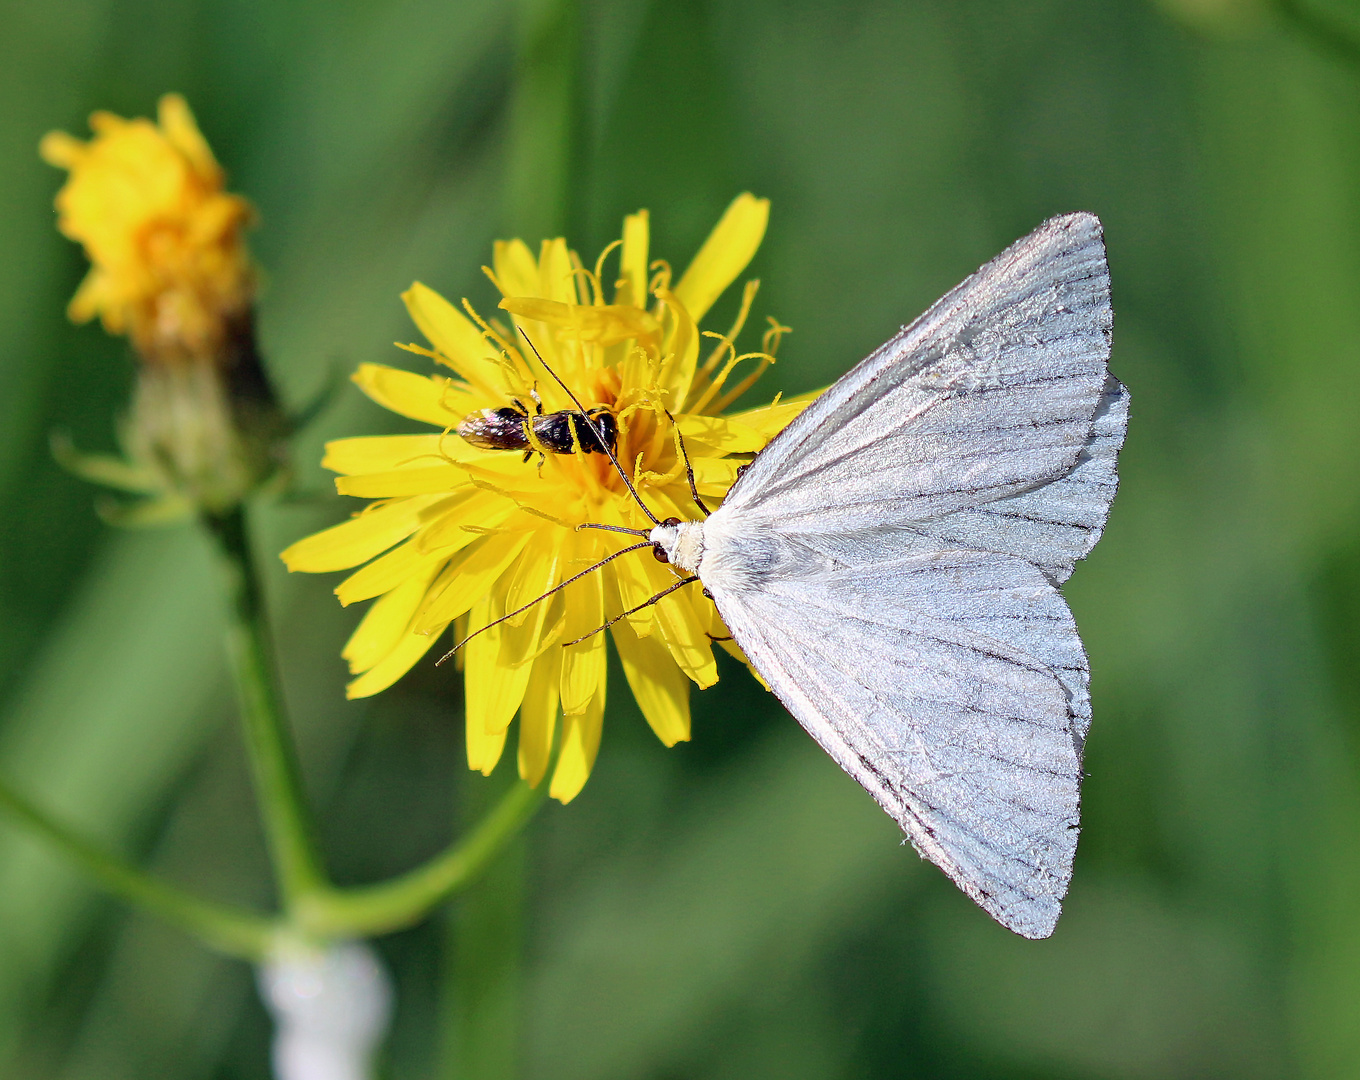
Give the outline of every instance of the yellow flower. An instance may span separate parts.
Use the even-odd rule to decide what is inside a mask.
[[[93,266],[69,305],[69,316],[79,323],[98,315],[109,333],[128,333],[142,358],[157,364],[229,355],[229,339],[248,315],[255,281],[242,233],[253,214],[246,200],[223,191],[224,176],[182,96],[169,94],[159,102],[159,125],[142,118],[127,120],[101,110],[89,118],[95,137],[85,143],[63,132],[50,132],[39,145],[43,159],[71,173],[55,200],[61,232],[82,244]]]
[[[165,95],[159,103],[159,124],[97,112],[89,119],[96,136],[86,143],[58,131],[47,134],[39,146],[43,158],[71,173],[56,198],[61,232],[82,244],[93,266],[68,307],[70,318],[83,322],[98,314],[109,333],[128,334],[142,360],[129,413],[120,433],[127,459],[83,455],[59,440],[53,448],[67,468],[93,481],[146,497],[136,504],[106,508],[113,521],[152,524],[199,512],[214,517],[226,514],[280,469],[288,422],[278,408],[255,344],[252,309],[254,274],[242,234],[254,214],[246,200],[223,191],[224,175],[181,96]]]
[[[376,694],[404,674],[453,622],[460,637],[516,609],[631,542],[613,533],[575,528],[585,522],[639,529],[651,525],[603,453],[555,452],[528,432],[531,453],[478,448],[454,433],[466,418],[516,402],[551,413],[576,406],[511,327],[484,321],[465,303],[470,319],[430,289],[417,283],[404,296],[410,315],[434,348],[406,347],[452,369],[453,378],[364,364],[353,378],[372,399],[399,414],[434,425],[441,433],[344,439],[329,444],[323,464],[337,472],[340,493],[376,500],[350,521],[298,542],[282,554],[290,570],[331,571],[366,564],[335,590],[344,604],[377,598],[343,651],[353,673],[349,696]],[[561,238],[544,242],[537,261],[523,241],[497,242],[489,275],[504,297],[499,304],[586,409],[605,408],[615,417],[618,460],[655,516],[697,516],[678,449],[677,430],[692,461],[699,492],[712,507],[722,499],[740,467],[807,404],[803,398],[720,417],[771,361],[783,328],[772,320],[760,353],[738,355],[734,343],[747,317],[758,283],[748,282],[735,323],[726,335],[708,334],[707,357],[698,323],[754,256],[767,226],[768,202],[745,193],[734,201],[677,284],[665,262],[650,262],[647,212],[627,217],[622,235],[588,271]],[[677,582],[676,573],[644,550],[621,557],[465,645],[467,751],[470,767],[489,774],[501,756],[510,722],[519,713],[518,763],[521,776],[536,785],[545,775],[560,710],[563,727],[550,793],[565,803],[582,789],[596,757],[606,699],[606,634],[590,632]],[[667,746],[689,738],[688,679],[705,688],[718,680],[711,644],[716,640],[738,656],[711,601],[690,585],[614,624],[611,632],[626,678],[651,728]],[[619,267],[610,303],[602,286],[605,261],[618,247]]]

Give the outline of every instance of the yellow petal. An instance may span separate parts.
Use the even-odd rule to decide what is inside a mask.
[[[201,133],[186,101],[180,94],[170,93],[162,96],[158,103],[158,121],[167,139],[191,161],[195,170],[205,181],[216,184],[221,183],[222,172],[206,140]]]
[[[744,462],[737,459],[724,459],[709,457],[702,457],[692,460],[696,486],[702,495],[718,497],[725,495],[735,481],[737,472]],[[689,495],[687,483],[683,493]]]
[[[466,646],[465,706],[468,730],[478,729],[488,734],[503,733],[520,707],[532,669],[532,664],[522,663],[508,667],[500,659],[505,652],[502,642],[505,623],[471,639]],[[504,605],[493,595],[483,604],[479,604],[474,615],[484,613],[487,623],[502,615]],[[474,617],[476,625],[487,625]]]
[[[730,636],[730,632],[723,620],[715,604],[710,600],[704,598],[706,602],[702,604],[696,604],[696,611],[711,640],[716,641]]]
[[[415,540],[422,551],[432,552],[460,550],[490,530],[497,528],[516,510],[515,504],[498,493],[478,488],[470,488],[449,499],[447,505],[441,506],[439,515],[427,514],[422,520],[428,523]]]
[[[439,354],[437,358],[457,372],[459,376],[487,396],[494,399],[503,395],[496,349],[484,338],[480,329],[443,296],[416,281],[402,296],[412,320]]]
[[[470,487],[468,471],[456,465],[438,465],[422,468],[412,468],[337,477],[335,483],[338,494],[364,498],[389,498],[429,494],[440,492],[451,494],[458,489]]]
[[[435,376],[424,376],[379,364],[363,363],[351,377],[364,393],[381,406],[406,417],[430,423],[442,428],[453,428],[476,408],[476,400],[465,387],[449,379]]]
[[[493,269],[497,285],[505,296],[536,295],[539,277],[537,262],[527,245],[520,238],[508,241],[496,241],[493,246]]]
[[[715,455],[758,452],[767,444],[769,437],[763,431],[729,417],[694,414],[685,414],[676,417],[676,422],[692,459],[708,454]]]
[[[718,297],[744,270],[759,247],[768,222],[769,199],[759,199],[748,193],[743,193],[732,202],[673,290],[696,323],[700,321]]]
[[[613,637],[627,680],[641,711],[657,737],[667,746],[690,739],[689,682],[677,668],[667,648],[655,637],[639,638],[626,619],[612,627]]]
[[[497,732],[488,732],[480,731],[474,735],[470,721],[467,727],[467,744],[469,768],[488,776],[493,772],[501,757],[507,737],[508,729],[502,729]]]
[[[407,633],[401,638],[396,647],[368,671],[348,684],[346,688],[346,698],[357,699],[373,695],[391,686],[428,652],[438,637]]]
[[[573,309],[576,305],[535,296],[506,296],[499,301],[498,306],[513,315],[526,319],[549,323],[555,326],[571,326],[573,322]]]
[[[573,800],[583,787],[594,764],[600,743],[605,702],[605,687],[602,681],[597,694],[581,713],[563,717],[564,726],[561,749],[550,789],[550,795],[565,804]]]
[[[541,651],[539,637],[551,603],[546,601],[533,605],[516,620],[507,620],[468,643],[483,670],[494,670],[494,676],[476,681],[469,677],[465,686],[469,725],[476,719],[488,732],[506,728],[519,708],[529,682],[534,659]],[[556,570],[556,550],[531,542],[525,549],[518,561],[492,588],[487,613],[489,619],[496,619],[540,595],[550,586]]]
[[[601,573],[592,573],[565,590],[566,620],[563,641],[570,641],[592,634],[576,644],[563,646],[562,676],[560,686],[561,707],[564,715],[576,714],[585,709],[605,680],[607,659],[604,633],[592,633],[604,624],[603,582]],[[577,547],[578,561],[585,566],[597,556],[598,544],[580,536]]]
[[[653,613],[654,626],[682,670],[702,688],[714,685],[718,676],[708,633],[708,615],[701,617],[696,610],[695,604],[712,604],[703,597],[698,582],[685,586],[661,600],[648,610]],[[649,578],[652,596],[674,585],[679,578],[673,568],[649,559],[638,560]],[[651,490],[653,509],[660,517],[684,517],[663,491]]]
[[[749,672],[761,685],[765,690],[770,691],[770,687],[762,675],[751,663],[749,659],[734,640],[727,639],[718,641],[720,646],[737,660],[746,666]]]
[[[661,296],[672,318],[673,328],[664,346],[664,358],[658,378],[658,382],[665,395],[664,404],[671,409],[679,408],[684,402],[693,381],[699,353],[700,337],[695,319],[683,306],[676,303],[674,293],[662,292]]]
[[[561,237],[542,241],[539,264],[539,281],[536,295],[564,303],[571,303],[577,300],[576,278],[565,239]]]
[[[545,527],[538,529],[529,550],[517,566],[507,582],[506,595],[506,610],[514,610],[531,602],[556,584],[559,576],[558,570],[563,554],[558,531],[545,523]],[[514,621],[522,623],[527,614]]]
[[[439,563],[425,568],[377,600],[365,614],[342,651],[342,657],[348,662],[351,673],[357,674],[370,670],[397,647],[403,636],[407,634],[411,618],[422,601],[426,589],[439,568]]]
[[[767,438],[771,438],[785,427],[824,391],[814,391],[791,398],[782,399],[776,404],[762,406],[736,413],[728,417],[728,421],[735,421],[762,432]]]
[[[45,162],[58,168],[72,169],[83,161],[87,156],[89,151],[86,143],[62,131],[51,131],[43,136],[39,144],[39,154]]]
[[[427,599],[413,619],[412,626],[416,632],[436,633],[454,619],[473,608],[474,604],[488,595],[497,580],[517,558],[533,534],[524,531],[516,537],[485,536],[467,547],[452,559],[429,589]],[[474,631],[489,620],[472,624]]]
[[[706,613],[708,620],[708,631],[713,641],[749,669],[750,672],[768,692],[769,686],[757,670],[753,667],[745,654],[736,643],[714,604],[710,601],[707,606],[708,610],[699,612],[701,620]]]
[[[325,444],[325,455],[321,463],[323,467],[341,474],[371,473],[401,468],[427,467],[444,459],[444,445],[467,446],[462,440],[442,435],[362,436],[333,440]]]
[[[532,670],[521,707],[518,747],[518,764],[520,776],[535,787],[542,781],[550,755],[558,708],[562,648],[550,648],[532,663]]]
[[[661,329],[650,313],[625,305],[587,305],[569,304],[532,297],[506,297],[500,303],[500,307],[521,319],[550,324],[577,340],[607,347],[630,339],[641,338],[656,339]]]
[[[437,507],[448,496],[426,495],[397,500],[384,504],[375,504],[350,520],[298,541],[283,551],[280,556],[290,571],[323,572],[351,568],[381,553],[412,534],[421,525],[423,512]]]
[[[617,586],[620,598],[620,611],[633,609],[643,604],[655,594],[657,589],[653,587],[653,577],[647,564],[655,561],[651,554],[645,549],[623,556],[613,562],[608,570]],[[653,622],[653,612],[645,608],[628,617],[628,622],[633,626],[635,633],[644,636],[650,635]]]
[[[486,489],[493,488],[504,496],[515,496],[531,503],[543,502],[545,480],[540,471],[559,469],[572,460],[564,455],[548,454],[545,462],[531,468],[518,453],[488,451],[482,453],[477,461],[458,462],[470,478],[486,482]],[[574,492],[560,492],[564,498],[580,497]],[[573,463],[571,467],[575,472],[579,467]]]
[[[371,562],[343,581],[334,591],[343,606],[389,593],[414,577],[424,577],[428,582],[433,576],[431,571],[449,557],[449,552],[430,553],[420,550],[414,542],[409,541]]]
[[[702,689],[715,684],[718,679],[716,665],[704,623],[698,616],[690,599],[682,591],[669,596],[655,604],[655,624],[675,663]],[[686,588],[698,589],[697,584]]]
[[[620,276],[614,301],[619,304],[628,304],[644,309],[649,306],[650,297],[648,291],[649,217],[646,209],[625,218],[620,263]]]
[[[559,549],[556,543],[555,530],[550,527],[538,531],[510,573],[506,575],[504,611],[508,613],[527,606],[527,610],[501,625],[499,663],[504,667],[526,666],[545,649],[541,640],[548,617],[554,606],[553,598],[541,599],[559,579]]]
[[[469,767],[486,775],[492,772],[502,753],[506,737],[506,727],[490,728],[485,722],[482,691],[491,689],[500,676],[496,663],[496,643],[489,639],[492,634],[484,634],[471,640],[463,650],[466,669],[465,681],[468,703],[466,715],[466,745]],[[485,625],[495,616],[496,606],[488,597],[482,597],[473,607],[470,622],[474,626]]]

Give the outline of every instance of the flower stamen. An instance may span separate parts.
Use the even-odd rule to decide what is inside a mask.
[[[768,368],[775,363],[775,357],[768,353],[761,352],[744,354],[735,358],[733,365],[741,360],[759,358],[760,362],[754,371],[750,372],[745,378],[727,393],[722,396],[712,407],[713,412],[720,413],[740,398],[750,387],[754,385]]]
[[[656,526],[662,523],[642,501],[629,477],[623,470],[602,431],[590,418],[588,412],[570,388],[543,359],[537,348],[527,334],[521,328],[521,333],[540,363],[568,396],[581,414],[586,417],[586,422],[595,433],[601,447],[605,451],[618,474],[641,509]]]
[[[600,284],[603,279],[603,269],[604,263],[609,254],[617,248],[621,248],[623,244],[623,238],[618,238],[605,247],[596,260],[593,279],[596,285],[596,304],[603,304]]]
[[[696,374],[695,384],[691,389],[691,394],[703,389],[709,376],[717,365],[725,347],[730,347],[735,351],[735,341],[742,331],[760,284],[759,280],[755,279],[747,282],[744,288],[740,308],[732,326],[725,336],[711,331],[705,331],[703,336],[718,338],[719,342]]]

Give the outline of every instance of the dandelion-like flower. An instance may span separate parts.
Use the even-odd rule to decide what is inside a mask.
[[[460,637],[514,611],[625,545],[617,534],[577,528],[586,522],[638,530],[651,525],[609,460],[578,421],[564,422],[552,444],[535,431],[534,414],[579,410],[534,353],[534,348],[585,409],[611,418],[617,459],[642,499],[658,518],[697,516],[680,449],[682,436],[701,496],[714,506],[732,485],[738,470],[806,405],[806,397],[721,416],[773,360],[783,328],[772,320],[758,353],[739,354],[734,343],[748,316],[759,283],[747,282],[735,322],[726,334],[700,332],[699,322],[754,256],[766,228],[769,201],[738,196],[676,284],[665,262],[649,262],[649,220],[645,211],[626,218],[622,235],[588,270],[561,239],[545,241],[537,260],[522,241],[497,242],[490,276],[515,327],[483,319],[465,302],[466,315],[420,283],[403,295],[410,314],[433,347],[406,346],[452,370],[454,376],[420,375],[368,363],[353,378],[378,404],[441,430],[429,434],[351,438],[329,443],[323,464],[337,472],[340,493],[375,500],[353,519],[294,544],[282,556],[291,570],[332,571],[364,565],[335,590],[344,604],[376,598],[343,652],[355,677],[347,692],[357,698],[386,689],[424,655],[452,623]],[[460,654],[465,667],[467,750],[470,767],[489,774],[501,756],[512,719],[519,713],[519,774],[535,785],[544,778],[555,734],[561,745],[549,792],[565,803],[581,791],[597,755],[606,698],[606,633],[594,633],[614,615],[639,608],[610,629],[627,681],[654,733],[668,746],[689,738],[688,682],[707,688],[717,680],[713,642],[738,655],[713,604],[694,585],[642,606],[678,580],[674,571],[643,551],[625,555],[468,641]],[[497,416],[521,433],[528,452],[489,448],[458,437]],[[604,266],[617,247],[619,263],[610,301],[605,301]]]
[[[93,265],[67,309],[73,321],[84,322],[98,315],[110,334],[128,333],[141,356],[150,361],[173,362],[189,357],[219,354],[231,323],[247,314],[253,295],[254,276],[242,233],[254,214],[245,199],[223,190],[224,175],[182,96],[168,93],[159,102],[158,125],[144,118],[125,119],[101,110],[89,118],[95,137],[85,143],[63,132],[50,132],[39,145],[43,159],[71,173],[56,199],[60,231],[83,245]]]
[[[92,266],[67,308],[71,320],[85,322],[98,315],[109,334],[127,334],[141,362],[132,411],[122,433],[129,461],[79,455],[62,445],[57,453],[69,467],[92,480],[150,497],[121,518],[149,522],[201,510],[213,516],[225,513],[278,468],[285,425],[256,352],[252,307],[256,277],[243,234],[254,213],[248,201],[224,190],[225,177],[182,96],[168,93],[159,102],[158,123],[97,112],[89,118],[94,135],[87,143],[61,131],[46,134],[38,149],[45,160],[70,172],[55,201],[60,231],[83,246]]]

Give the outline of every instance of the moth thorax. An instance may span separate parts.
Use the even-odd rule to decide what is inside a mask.
[[[670,520],[652,529],[648,537],[666,557],[666,561],[678,569],[695,574],[704,551],[703,534],[703,523],[698,521],[675,522]]]

